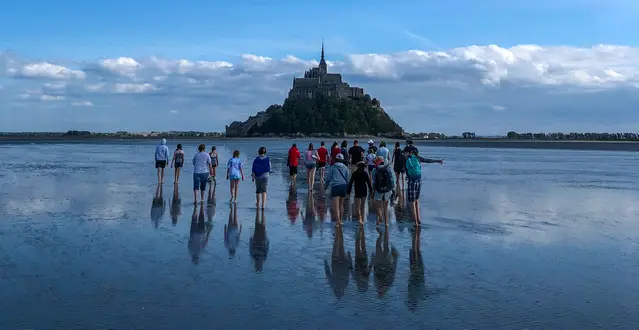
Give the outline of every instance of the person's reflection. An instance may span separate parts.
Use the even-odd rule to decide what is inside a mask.
[[[332,261],[330,267],[328,261],[324,260],[325,272],[330,285],[336,297],[339,299],[344,296],[345,290],[348,285],[350,273],[352,269],[352,258],[350,252],[347,255],[344,248],[343,233],[343,228],[340,226],[336,228],[332,254]]]
[[[194,264],[198,264],[200,260],[200,255],[202,250],[206,244],[208,240],[208,233],[206,233],[205,226],[204,209],[202,204],[198,205],[194,205],[190,229],[190,236],[188,244],[189,251],[191,255],[191,259]]]
[[[161,220],[165,212],[165,205],[163,197],[163,189],[161,184],[158,184],[152,202],[150,213],[151,219],[153,223],[155,228],[158,228],[160,220]]]
[[[216,194],[217,184],[211,184],[211,188],[208,191],[207,203],[210,205],[214,205],[215,207],[216,201]]]
[[[249,238],[249,245],[250,253],[255,263],[255,269],[257,273],[263,270],[263,266],[266,259],[269,247],[269,241],[266,234],[266,226],[264,212],[264,208],[260,209],[256,208],[254,231],[253,236]]]
[[[397,190],[397,203],[393,206],[395,215],[396,221],[397,226],[400,232],[404,232],[405,227],[403,224],[409,220],[411,220],[407,213],[407,210],[405,200],[405,193],[401,190]]]
[[[326,213],[327,209],[326,200],[326,195],[325,188],[323,184],[320,184],[318,189],[318,193],[316,197],[316,199],[317,199],[315,204],[318,217],[321,223],[324,223],[326,220]]]
[[[424,299],[426,294],[425,275],[425,270],[420,247],[421,244],[420,239],[421,227],[416,227],[412,234],[412,241],[411,248],[409,252],[410,264],[410,273],[408,281],[408,307],[410,311],[415,311],[420,300]]]
[[[293,185],[289,186],[289,191],[288,196],[286,200],[286,205],[289,221],[290,219],[291,223],[295,223],[299,214],[300,214],[300,208],[298,204],[297,196],[296,185]]]
[[[313,228],[315,221],[315,208],[313,192],[310,188],[309,191],[306,204],[305,212],[302,214],[303,224],[309,238],[311,238],[313,233]]]
[[[238,245],[242,227],[241,223],[238,226],[237,215],[237,207],[231,203],[229,213],[229,217],[228,224],[224,226],[224,241],[225,245],[229,252],[229,257],[231,258],[235,256],[236,250]]]
[[[387,227],[383,232],[378,228],[377,230],[379,235],[376,242],[376,250],[372,257],[374,280],[380,298],[384,296],[393,283],[395,278],[397,266],[398,256],[399,256],[397,251],[394,247],[390,248],[388,229]]]
[[[355,241],[355,259],[354,276],[358,290],[358,291],[363,292],[368,291],[370,274],[372,267],[369,263],[369,259],[367,254],[365,237],[364,226],[359,226],[357,234]]]
[[[180,185],[176,184],[174,186],[172,200],[171,198],[170,205],[170,213],[172,221],[172,226],[176,226],[178,219],[181,214],[181,198],[179,194],[179,186]]]

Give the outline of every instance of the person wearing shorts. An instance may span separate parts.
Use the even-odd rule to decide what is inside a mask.
[[[166,144],[166,139],[163,138],[160,145],[156,146],[155,153],[155,167],[157,170],[157,174],[158,184],[162,184],[164,176],[164,170],[167,164],[169,157],[169,150]]]
[[[341,226],[344,212],[344,200],[347,194],[350,173],[348,168],[345,164],[345,160],[343,154],[338,154],[336,157],[336,163],[332,166],[330,168],[326,176],[326,184],[330,189],[332,201],[332,210],[335,212],[337,227]]]
[[[173,156],[171,163],[171,167],[175,167],[174,178],[174,184],[177,184],[179,182],[179,178],[181,173],[181,168],[183,167],[184,163],[184,157],[185,155],[181,144],[178,144]]]
[[[227,180],[230,180],[230,202],[237,202],[239,183],[240,179],[244,181],[243,163],[240,158],[240,154],[239,150],[234,150],[232,158],[228,160],[227,167]]]
[[[212,146],[211,151],[209,154],[211,158],[212,166],[212,170],[209,182],[215,182],[216,185],[216,168],[218,167],[219,163],[219,155],[217,151],[216,150],[216,146]]]
[[[376,166],[372,173],[372,184],[374,192],[374,199],[377,204],[377,212],[378,216],[377,225],[380,225],[383,219],[385,226],[388,226],[388,209],[389,203],[392,199],[394,191],[396,188],[396,181],[393,175],[390,167],[384,164],[385,159],[378,155],[375,159],[375,164]],[[377,182],[377,173],[380,171],[387,171],[389,176],[390,182],[390,191],[378,191],[380,182]]]
[[[363,161],[358,163],[357,164],[357,170],[352,173],[348,186],[347,192],[349,196],[354,186],[355,193],[354,206],[356,211],[356,215],[359,221],[359,225],[364,225],[364,217],[366,200],[370,191],[372,195],[372,185],[369,174],[365,171],[366,165]]]
[[[297,168],[299,165],[300,156],[301,156],[299,149],[297,147],[296,143],[293,143],[291,148],[289,149],[288,154],[287,165],[289,168],[289,173],[291,181],[291,185],[295,185],[296,179],[298,173]]]
[[[203,202],[205,198],[205,193],[207,185],[207,180],[209,175],[212,170],[211,163],[212,165],[211,159],[209,154],[205,152],[205,148],[206,148],[204,144],[200,144],[198,147],[198,153],[195,154],[192,161],[194,168],[193,179],[193,183],[194,203],[197,203],[197,199],[198,191],[200,191],[200,202]]]
[[[269,175],[271,171],[271,163],[270,158],[266,156],[266,152],[267,152],[265,147],[260,147],[258,150],[258,156],[254,160],[252,166],[252,180],[254,181],[256,188],[256,208],[260,208],[264,209],[265,205]]]
[[[320,147],[321,148],[317,149],[318,161],[317,167],[320,172],[320,183],[324,184],[325,175],[325,171],[326,165],[328,161],[329,155],[329,150],[325,147],[325,143],[326,142],[322,141],[320,143]]]

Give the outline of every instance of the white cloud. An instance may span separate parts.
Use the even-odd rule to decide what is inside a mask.
[[[155,86],[149,83],[136,84],[134,83],[116,83],[113,90],[117,93],[144,93],[156,90]]]
[[[73,107],[74,106],[83,107],[92,107],[93,105],[94,104],[90,101],[74,101],[76,102],[72,102]]]
[[[439,131],[454,133],[471,129],[480,132],[519,130],[541,131],[550,130],[626,130],[639,123],[635,108],[639,101],[639,48],[625,46],[599,45],[588,48],[557,46],[520,45],[508,48],[490,45],[465,47],[433,51],[412,50],[387,54],[351,54],[338,61],[329,61],[330,72],[342,73],[345,81],[380,99],[386,110],[408,131]],[[31,62],[19,59],[5,60],[4,66],[9,78],[33,78],[7,84],[0,94],[21,99],[66,99],[70,105],[89,99],[99,102],[106,109],[99,129],[187,129],[222,130],[227,122],[244,118],[273,104],[283,102],[295,76],[300,77],[304,71],[317,64],[317,59],[302,59],[291,54],[280,59],[254,54],[245,54],[232,61],[209,60],[167,59],[151,56],[143,58],[120,57],[85,63],[72,68],[46,62]],[[158,109],[165,113],[177,108],[189,109],[189,116],[174,116],[171,122],[148,120]],[[188,117],[198,116],[203,119],[194,124]],[[57,119],[53,117],[47,124],[53,129]],[[24,118],[25,126],[33,122]],[[90,123],[96,116],[84,119]],[[15,117],[27,114],[15,112]],[[8,128],[0,124],[0,130]]]
[[[38,63],[33,63],[9,68],[8,72],[10,76],[22,78],[32,78],[55,79],[63,80],[80,79],[84,79],[86,75],[82,70],[73,70],[66,67],[45,62],[40,62]]]
[[[40,95],[40,100],[45,101],[61,101],[65,100],[65,98],[64,96],[54,95],[48,95],[44,94],[46,95]]]

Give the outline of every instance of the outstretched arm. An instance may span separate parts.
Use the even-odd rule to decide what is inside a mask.
[[[440,160],[425,158],[418,155],[417,156],[420,161],[420,162],[427,163],[436,163],[443,164],[443,160]]]

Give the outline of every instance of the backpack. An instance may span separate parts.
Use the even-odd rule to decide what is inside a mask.
[[[384,166],[385,167],[379,167],[375,172],[375,186],[374,188],[376,192],[381,193],[385,193],[389,192],[393,189],[392,184],[392,180],[391,175],[392,175],[388,167]]]
[[[421,178],[421,165],[419,161],[416,156],[412,156],[407,158],[406,163],[406,169],[407,177],[410,179],[417,179]]]

